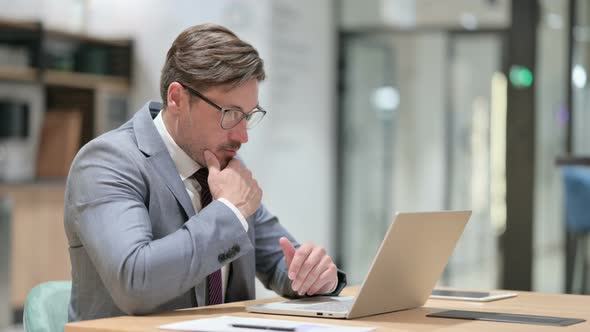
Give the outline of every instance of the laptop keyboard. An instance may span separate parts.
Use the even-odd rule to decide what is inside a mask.
[[[311,310],[316,311],[320,311],[343,312],[348,312],[351,308],[354,301],[352,300],[336,301],[331,301],[327,302],[308,305],[302,306],[301,309]]]

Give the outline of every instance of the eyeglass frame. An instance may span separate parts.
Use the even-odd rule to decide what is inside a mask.
[[[255,126],[263,120],[267,112],[259,105],[247,113],[239,109],[229,109],[222,107],[209,99],[199,92],[192,88],[186,84],[179,82],[178,83],[192,95],[201,99],[211,106],[212,106],[222,113],[222,116],[220,120],[220,127],[225,130],[229,130],[235,127],[242,121],[245,119],[247,121],[251,118],[253,114],[258,113],[262,113],[262,117],[259,122],[254,125]],[[234,111],[242,113],[242,118],[229,128],[225,128],[223,125],[223,120],[225,116],[228,111]],[[248,128],[246,129],[252,129],[252,127]]]

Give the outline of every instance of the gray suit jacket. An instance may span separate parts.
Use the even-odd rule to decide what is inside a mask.
[[[285,297],[298,297],[291,289],[284,258],[278,239],[284,235],[294,242],[293,238],[262,205],[247,221],[250,229],[246,232],[234,213],[223,203],[215,201],[196,214],[174,164],[153,123],[153,118],[160,111],[161,103],[147,103],[129,122],[91,141],[80,150],[73,163],[68,177],[65,199],[65,225],[72,268],[72,288],[68,320],[75,321],[130,314],[145,314],[206,304],[206,276],[231,261],[225,302],[253,299],[255,295],[254,278],[255,274],[266,287]],[[339,286],[333,294],[338,294],[345,285],[345,275],[339,271]]]

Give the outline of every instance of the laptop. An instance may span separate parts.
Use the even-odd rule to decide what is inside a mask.
[[[457,243],[471,215],[471,211],[445,211],[439,212],[397,213],[386,234],[367,274],[356,296],[352,297],[332,297],[322,296],[246,306],[247,312],[288,315],[351,319],[418,307],[423,305],[429,297]]]

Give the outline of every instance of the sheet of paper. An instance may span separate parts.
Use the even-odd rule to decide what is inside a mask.
[[[321,324],[282,320],[240,317],[234,316],[222,316],[220,317],[192,320],[159,326],[160,329],[182,331],[215,332],[237,332],[270,331],[277,331],[293,329],[292,331],[301,332],[323,332],[328,331],[337,332],[365,332],[374,331],[375,327],[360,327],[344,326],[328,324]],[[237,325],[258,327],[260,328],[254,328],[234,327]]]

